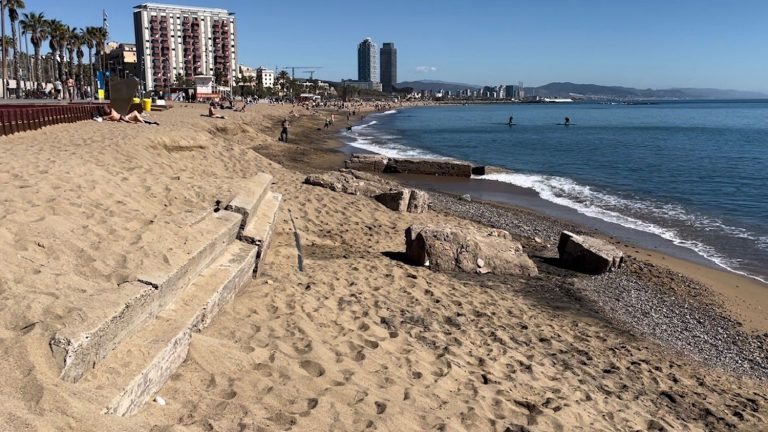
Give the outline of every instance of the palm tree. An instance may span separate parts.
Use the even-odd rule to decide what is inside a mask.
[[[286,70],[283,70],[278,73],[277,78],[277,82],[281,90],[280,96],[282,96],[286,89],[289,87],[290,83],[290,76]]]
[[[102,27],[93,27],[94,42],[99,60],[99,71],[103,70],[103,66],[104,58],[106,47],[106,42],[108,35],[106,30]]]
[[[82,99],[84,93],[83,91],[85,83],[84,84],[84,79],[83,68],[84,70],[83,61],[84,55],[83,46],[85,42],[85,31],[81,28],[77,34],[76,53],[78,65],[77,85]]]
[[[65,46],[67,50],[69,63],[68,68],[68,77],[74,80],[75,76],[75,56],[77,48],[80,44],[79,37],[79,30],[75,27],[67,27],[65,43]]]
[[[42,72],[40,51],[42,43],[49,37],[47,21],[43,13],[30,12],[23,14],[23,18],[20,22],[23,34],[29,36],[34,49],[35,65],[35,74],[37,78],[37,84],[39,89],[42,85]]]
[[[5,3],[8,10],[8,14],[11,25],[12,39],[12,46],[14,50],[13,57],[13,64],[14,66],[13,75],[16,82],[16,95],[17,99],[21,97],[21,68],[19,60],[19,53],[20,43],[18,39],[16,23],[19,19],[19,15],[18,10],[25,8],[24,0],[6,0]]]
[[[65,72],[64,65],[64,51],[66,46],[67,34],[69,28],[57,19],[49,19],[47,22],[48,31],[50,36],[49,48],[54,56],[58,58],[58,80],[64,83],[64,76]]]
[[[92,52],[96,43],[96,39],[97,27],[85,27],[83,34],[84,42],[88,50],[89,77],[89,84],[91,87],[91,94],[92,96],[95,89],[94,80],[94,74]]]
[[[7,35],[5,36],[4,36],[2,41],[3,43],[3,48],[6,49],[12,45],[12,40],[13,42],[12,36]]]

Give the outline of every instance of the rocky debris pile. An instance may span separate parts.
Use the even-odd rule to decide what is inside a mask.
[[[460,177],[470,177],[473,175],[483,175],[485,172],[485,167],[476,167],[467,162],[450,160],[414,158],[389,158],[385,156],[376,154],[353,154],[345,163],[346,168],[355,170],[382,173],[402,173]]]
[[[429,196],[426,192],[414,189],[402,188],[399,184],[382,179],[370,174],[348,169],[309,175],[304,180],[305,184],[323,187],[333,191],[354,195],[362,195],[374,198],[377,202],[394,211],[414,213],[423,213],[428,210],[430,201]]]
[[[405,230],[406,255],[411,262],[417,265],[428,265],[432,270],[445,272],[490,273],[501,275],[519,275],[534,276],[538,275],[537,267],[523,251],[521,244],[513,239],[506,231],[494,229],[480,231],[443,226],[420,226],[414,225]]]
[[[563,231],[560,236],[558,247],[559,259],[562,266],[581,272],[591,274],[600,274],[619,269],[623,261],[623,252],[614,246],[602,240],[593,237],[578,235],[568,231]]]
[[[715,305],[704,300],[713,298],[710,289],[670,270],[629,258],[622,263],[622,271],[605,273],[597,277],[577,278],[555,290],[560,284],[547,283],[547,289],[558,298],[577,298],[584,305],[633,333],[644,335],[677,351],[711,365],[742,375],[768,380],[768,334],[751,334],[740,329],[741,325]],[[556,242],[562,230],[572,231],[576,228],[558,220],[549,218],[526,210],[473,201],[467,202],[451,195],[431,192],[431,209],[472,220],[509,231],[524,238],[540,237],[546,243]],[[546,267],[542,271],[543,278],[550,280],[555,276],[547,274]],[[536,247],[533,242],[525,247]]]

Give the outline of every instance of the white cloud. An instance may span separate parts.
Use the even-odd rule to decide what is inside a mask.
[[[419,73],[425,73],[437,71],[437,67],[431,66],[417,66],[416,68],[416,72]]]

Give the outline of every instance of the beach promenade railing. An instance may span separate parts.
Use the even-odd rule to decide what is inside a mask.
[[[74,103],[70,104],[16,104],[0,105],[0,135],[4,136],[27,131],[40,129],[47,126],[64,123],[72,123],[92,119],[93,113],[105,104],[93,103]]]

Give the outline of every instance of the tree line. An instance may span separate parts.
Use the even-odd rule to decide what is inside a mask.
[[[83,28],[71,27],[57,19],[50,19],[41,12],[28,12],[20,13],[26,6],[24,0],[5,0],[5,6],[11,26],[11,35],[3,38],[2,61],[5,66],[8,61],[8,51],[12,50],[12,64],[11,77],[16,80],[15,97],[22,98],[22,58],[26,58],[26,79],[34,82],[35,89],[40,92],[46,88],[43,71],[45,65],[40,51],[47,41],[51,54],[49,64],[51,78],[65,84],[68,78],[74,80],[76,93],[83,97],[87,86],[92,94],[94,87],[95,70],[105,70],[104,57],[108,32],[104,27],[87,27]],[[19,30],[22,36],[28,36],[34,52],[33,61],[30,61],[28,54],[22,53]],[[87,67],[83,62],[86,48],[89,57]],[[92,57],[95,48],[99,64],[95,65]]]

